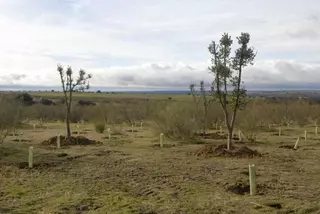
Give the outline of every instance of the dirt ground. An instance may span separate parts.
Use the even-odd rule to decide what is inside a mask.
[[[197,156],[195,152],[209,144],[214,145],[222,145],[226,140],[218,139],[205,139],[201,141],[175,142],[165,139],[165,148],[160,148],[154,145],[158,144],[158,136],[154,135],[148,127],[141,129],[137,127],[137,132],[127,132],[123,135],[113,135],[111,139],[106,138],[107,134],[97,134],[91,125],[81,125],[82,136],[104,143],[102,144],[65,146],[60,149],[45,145],[41,142],[59,134],[64,134],[63,124],[49,124],[48,128],[38,129],[35,133],[32,129],[24,130],[19,130],[20,139],[10,135],[0,148],[0,213],[22,214],[27,213],[86,213],[169,214],[244,213],[248,214],[261,213],[320,213],[320,138],[312,133],[313,127],[297,128],[283,132],[283,136],[276,136],[277,131],[271,132],[259,133],[258,143],[237,143],[236,146],[245,146],[259,152],[262,156],[247,157],[241,158],[233,157]],[[251,197],[249,193],[248,164],[255,164],[257,172],[257,195]],[[34,168],[29,169],[27,163],[29,146],[34,146]],[[299,150],[294,150],[285,145],[293,146],[298,136],[301,137]],[[308,142],[303,139],[305,128],[310,132]]]

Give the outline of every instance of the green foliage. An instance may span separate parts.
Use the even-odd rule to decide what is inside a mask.
[[[242,81],[241,80],[243,68],[250,64],[253,64],[253,61],[256,55],[253,48],[248,46],[250,39],[250,35],[247,33],[241,33],[241,36],[237,37],[237,41],[240,46],[237,50],[236,48],[233,58],[231,55],[231,46],[233,42],[230,36],[226,33],[224,33],[218,45],[214,41],[210,44],[208,49],[212,56],[211,61],[213,65],[208,68],[215,76],[212,87],[212,92],[215,98],[219,100],[221,104],[225,109],[228,105],[231,109],[244,108],[247,102],[246,98],[246,91],[241,85]],[[231,93],[227,92],[232,88]]]
[[[103,121],[96,121],[94,124],[96,132],[99,133],[104,133],[106,126],[105,127],[105,122]]]

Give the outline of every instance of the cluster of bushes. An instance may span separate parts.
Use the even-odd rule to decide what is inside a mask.
[[[15,97],[5,94],[0,94],[0,143],[2,143],[8,133],[8,130],[14,127],[19,123],[21,117],[20,110],[21,112],[21,107],[19,102],[15,99]]]
[[[224,121],[224,115],[218,103],[211,102],[208,108],[208,112],[205,121],[203,105],[196,106],[190,96],[190,100],[183,101],[155,100],[150,99],[132,100],[129,102],[121,102],[115,99],[109,102],[100,102],[99,105],[91,104],[95,102],[89,102],[88,105],[73,105],[70,117],[72,123],[82,120],[94,122],[98,120],[97,129],[98,132],[103,132],[105,128],[105,124],[118,124],[127,123],[131,125],[140,120],[148,120],[153,127],[159,132],[163,133],[168,137],[179,139],[185,139],[193,137],[196,132],[202,130],[204,126],[211,129],[213,123]],[[311,122],[316,123],[319,117],[318,112],[320,105],[299,99],[283,102],[271,102],[261,99],[251,99],[244,110],[239,111],[236,123],[236,127],[240,128],[247,138],[254,139],[256,132],[262,129],[268,129],[268,124],[295,125],[304,125]],[[1,128],[13,126],[22,118],[35,119],[45,121],[65,120],[65,105],[43,105],[39,103],[28,105],[32,101],[28,95],[21,95],[19,98],[11,96],[1,96],[0,123]]]

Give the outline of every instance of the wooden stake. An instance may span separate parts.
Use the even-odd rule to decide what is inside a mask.
[[[242,141],[241,132],[239,129],[238,134],[239,141]]]
[[[318,135],[318,126],[316,126],[315,129],[315,134]]]
[[[143,129],[143,121],[141,121],[140,124],[140,128]]]
[[[160,147],[163,148],[163,142],[164,134],[162,132],[160,135]]]
[[[61,145],[60,139],[60,135],[61,134],[57,135],[57,142],[56,140],[57,145],[57,149],[60,149]]]
[[[134,130],[134,125],[132,123],[132,130],[131,130],[133,134]]]
[[[220,126],[220,134],[223,134],[222,126]]]
[[[108,135],[108,139],[111,139],[111,129],[109,127],[107,130]]]
[[[249,164],[249,173],[250,189],[250,195],[255,195],[256,193],[256,176],[255,165],[253,164]]]
[[[33,168],[33,147],[29,147],[29,151],[28,164],[29,168]]]
[[[295,151],[298,147],[299,142],[300,140],[300,138],[299,136],[295,143],[294,147]]]
[[[304,134],[305,141],[307,141],[307,129],[306,131],[305,129]]]
[[[33,124],[33,129],[35,133],[36,131],[36,124]]]
[[[281,127],[279,127],[279,136],[281,136]]]

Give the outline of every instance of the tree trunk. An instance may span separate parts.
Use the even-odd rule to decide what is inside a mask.
[[[206,135],[206,131],[207,121],[207,110],[205,106],[204,119],[203,129],[204,137]]]
[[[71,108],[69,107],[71,106],[70,103],[67,107],[66,116],[66,123],[67,133],[67,137],[71,137],[70,120],[69,115],[70,117],[70,112]]]
[[[227,150],[230,150],[232,145],[232,139],[233,127],[230,127],[228,130],[227,146]]]

